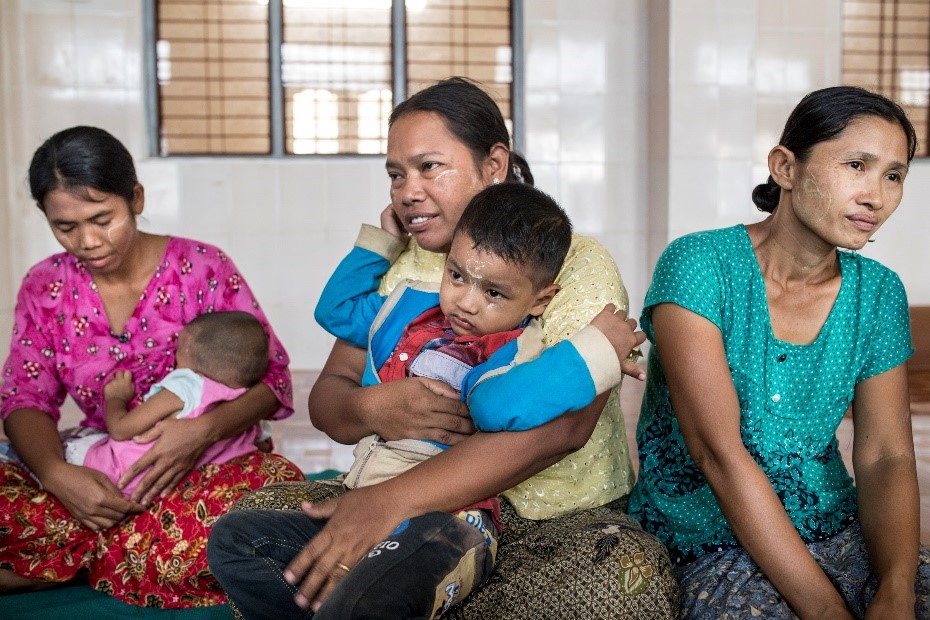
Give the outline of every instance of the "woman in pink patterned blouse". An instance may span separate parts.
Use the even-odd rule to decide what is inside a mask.
[[[246,283],[230,258],[213,245],[141,232],[135,222],[145,203],[129,151],[109,133],[92,127],[73,127],[51,137],[34,154],[29,173],[32,194],[65,252],[48,257],[28,271],[18,294],[10,353],[3,368],[0,413],[10,445],[0,444],[0,592],[70,580],[86,573],[92,587],[136,605],[176,608],[224,603],[225,596],[207,568],[204,550],[211,525],[244,493],[272,482],[300,478],[299,469],[282,457],[257,451],[221,465],[212,464],[190,471],[201,455],[216,440],[237,435],[266,418],[283,418],[293,413],[288,357]],[[116,486],[101,472],[65,462],[57,424],[63,399],[70,394],[84,414],[80,427],[105,430],[103,387],[117,370],[132,373],[137,399],[175,367],[175,342],[183,326],[201,313],[241,309],[258,317],[269,334],[269,365],[264,380],[241,396],[195,419],[167,420],[138,440],[156,442]],[[149,467],[135,491],[126,499],[118,488]]]

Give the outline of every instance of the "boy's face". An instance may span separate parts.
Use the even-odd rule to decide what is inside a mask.
[[[528,315],[539,316],[559,289],[558,285],[551,284],[536,292],[525,267],[508,262],[494,254],[474,249],[472,239],[464,233],[457,233],[452,241],[440,287],[440,306],[443,313],[449,320],[453,331],[460,336],[466,335],[479,336],[513,329]]]

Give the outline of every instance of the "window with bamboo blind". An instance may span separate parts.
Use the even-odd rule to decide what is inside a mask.
[[[927,157],[930,144],[930,44],[930,2],[926,0],[843,0],[843,83],[860,86],[882,94],[898,102],[905,110],[917,131],[919,144],[917,156]]]
[[[483,83],[511,124],[513,92],[512,9],[511,0],[407,0],[399,14],[394,3],[404,0],[153,0],[155,86],[152,121],[157,125],[157,155],[239,155],[382,154],[386,150],[387,120],[392,108],[403,98],[444,77],[460,74]],[[392,57],[399,38],[403,43],[403,59]],[[394,93],[393,84],[404,85],[405,93]],[[394,23],[400,14],[403,24]]]

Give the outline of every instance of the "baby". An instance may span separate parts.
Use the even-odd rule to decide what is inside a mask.
[[[266,372],[268,361],[268,338],[260,322],[252,315],[239,311],[204,313],[186,325],[178,337],[175,369],[153,386],[140,404],[131,410],[127,410],[127,405],[136,395],[130,371],[117,371],[104,388],[107,434],[95,433],[65,443],[65,454],[67,462],[92,468],[104,472],[115,484],[141,456],[146,453],[153,443],[136,443],[133,439],[168,418],[191,418],[199,416],[222,402],[234,400],[260,381]],[[265,438],[262,429],[256,426],[238,435],[215,442],[199,459],[195,467],[210,463],[222,463],[256,450],[256,441]],[[122,489],[128,498],[141,479],[143,471]]]

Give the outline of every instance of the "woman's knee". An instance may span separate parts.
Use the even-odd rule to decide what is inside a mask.
[[[207,561],[214,574],[222,574],[226,565],[231,562],[244,557],[254,556],[254,547],[250,544],[256,535],[251,526],[252,522],[250,511],[235,511],[223,515],[214,525],[209,535],[207,547]]]
[[[214,524],[208,540],[207,551],[208,564],[215,574],[223,574],[227,565],[237,563],[236,572],[241,571],[241,563],[257,559],[271,558],[280,563],[287,563],[320,528],[302,513],[293,511],[251,510],[237,510],[225,514]]]

